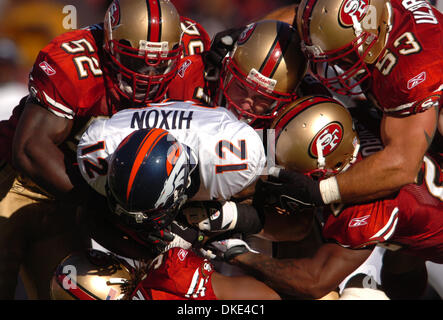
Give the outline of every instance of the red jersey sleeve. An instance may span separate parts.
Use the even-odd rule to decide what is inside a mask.
[[[29,84],[30,93],[44,106],[58,116],[72,119],[76,116],[83,113],[103,97],[105,88],[103,80],[103,72],[100,65],[102,51],[97,41],[101,41],[103,34],[99,26],[92,28],[72,31],[61,35],[52,40],[46,47],[41,50],[30,73]]]
[[[443,15],[424,1],[420,5],[412,6],[409,1],[391,1],[393,7],[394,17],[393,28],[389,35],[388,42],[385,50],[374,66],[371,92],[376,101],[376,105],[386,114],[401,115],[409,115],[424,111],[434,106],[441,106],[442,101],[443,79],[443,42],[441,41],[443,29]]]
[[[214,270],[213,265],[207,260],[196,255],[194,252],[179,248],[173,248],[155,260],[147,276],[142,283],[144,293],[151,297],[152,300],[168,299],[181,300],[185,299],[194,300],[217,300],[212,287],[211,276]]]
[[[206,84],[204,77],[204,63],[201,55],[200,54],[185,57],[181,60],[177,75],[171,82],[168,88],[168,98],[175,100],[192,100],[198,102],[204,101],[205,88]]]
[[[182,42],[184,46],[184,55],[187,56],[197,54],[210,49],[211,40],[208,34],[204,28],[200,24],[196,22],[191,19],[185,17],[181,17],[181,28],[183,33],[182,36]]]

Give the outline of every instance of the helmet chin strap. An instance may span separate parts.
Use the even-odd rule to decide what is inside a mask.
[[[351,17],[353,22],[353,26],[354,32],[356,36],[357,37],[358,37],[362,34],[363,30],[361,23],[360,23],[355,15],[352,15]]]
[[[322,143],[325,141],[321,139],[318,139],[316,143],[317,153],[318,157],[317,160],[317,165],[318,169],[324,169],[325,167],[325,158],[323,154],[323,150]]]

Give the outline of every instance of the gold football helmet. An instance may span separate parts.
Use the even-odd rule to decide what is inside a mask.
[[[359,140],[353,124],[352,118],[348,110],[335,99],[324,96],[309,96],[298,99],[286,107],[273,122],[271,128],[275,130],[276,145],[275,149],[276,163],[284,168],[312,175],[314,174],[323,177],[338,173],[354,162],[357,156],[359,148]]]
[[[111,59],[116,78],[114,82],[117,91],[124,97],[136,103],[154,102],[159,100],[163,97],[170,82],[177,72],[178,64],[184,48],[181,43],[181,36],[180,17],[174,5],[168,0],[114,0],[110,5],[105,15],[104,24],[104,47]]]
[[[220,77],[220,83],[217,103],[226,107],[238,115],[239,119],[243,119],[256,128],[268,123],[274,119],[278,110],[284,105],[294,100],[296,90],[307,69],[307,61],[301,50],[300,40],[296,31],[291,25],[280,21],[264,20],[247,26],[239,37],[235,47],[229,56],[225,58]],[[223,105],[223,96],[226,100]]]
[[[129,288],[131,281],[132,274],[129,267],[125,266],[122,261],[118,260],[114,255],[93,249],[88,250],[71,254],[62,261],[57,268],[51,280],[50,291],[51,299],[56,300],[120,300],[126,297],[125,294]]]
[[[312,70],[316,75],[328,88],[341,94],[360,94],[357,88],[365,85],[364,82],[371,74],[367,64],[374,64],[385,46],[392,26],[393,13],[390,0],[302,0],[298,8],[296,17],[297,27],[303,43],[303,49],[312,63]]]

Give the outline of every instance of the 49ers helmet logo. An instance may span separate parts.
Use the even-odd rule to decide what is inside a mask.
[[[342,25],[346,27],[352,27],[354,23],[353,18],[354,16],[359,22],[364,18],[368,11],[369,7],[370,0],[345,0],[342,4],[339,11],[339,20]]]
[[[254,23],[249,25],[243,30],[243,31],[240,35],[238,40],[237,43],[238,44],[240,45],[244,43],[249,39],[256,27],[256,24]]]
[[[312,141],[309,147],[309,153],[311,157],[316,158],[318,157],[318,149],[317,145],[322,148],[322,152],[324,157],[325,157],[334,151],[339,145],[343,138],[343,128],[341,124],[337,122],[330,123],[319,131]]]
[[[119,0],[114,0],[112,4],[109,9],[109,11],[111,26],[113,28],[119,24],[120,22],[120,9]]]

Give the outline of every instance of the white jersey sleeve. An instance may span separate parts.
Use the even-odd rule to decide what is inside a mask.
[[[132,131],[124,130],[110,130],[108,126],[108,119],[97,119],[91,123],[91,124],[82,136],[78,145],[77,152],[77,158],[80,171],[83,177],[94,190],[103,195],[106,195],[105,188],[109,164],[111,156],[122,140]]]
[[[266,162],[263,144],[259,135],[248,125],[236,119],[234,115],[224,108],[215,108],[198,105],[192,102],[182,102],[174,101],[160,104],[152,104],[147,108],[127,109],[119,112],[109,119],[94,121],[81,138],[77,151],[77,156],[80,170],[82,175],[95,190],[104,195],[108,165],[111,156],[121,141],[133,131],[146,128],[161,128],[167,130],[179,141],[192,149],[197,158],[200,181],[199,190],[192,200],[203,200],[228,199],[248,186],[258,178],[264,169]]]

